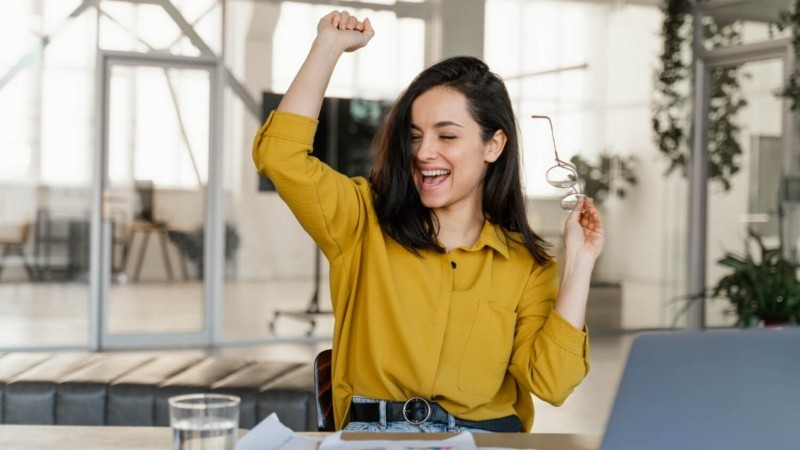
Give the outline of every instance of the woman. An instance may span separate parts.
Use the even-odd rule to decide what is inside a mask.
[[[333,341],[333,379],[334,415],[337,429],[381,431],[527,431],[534,424],[531,392],[551,404],[561,404],[588,372],[588,344],[584,321],[590,275],[603,243],[602,222],[590,199],[580,201],[565,224],[566,254],[559,287],[556,265],[547,254],[545,244],[527,225],[521,179],[516,125],[508,94],[501,80],[476,58],[452,58],[423,71],[395,103],[378,135],[376,164],[369,179],[345,177],[311,156],[314,132],[327,85],[340,54],[364,47],[375,33],[368,19],[362,22],[345,12],[332,12],[319,21],[317,35],[308,56],[279,105],[256,136],[253,156],[259,171],[271,179],[283,199],[329,260],[331,292],[335,322]]]

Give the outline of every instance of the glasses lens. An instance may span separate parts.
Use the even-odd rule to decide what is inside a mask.
[[[577,175],[574,171],[564,167],[558,166],[554,166],[546,172],[546,180],[551,185],[558,188],[567,188],[575,186],[577,183]]]
[[[576,193],[573,193],[566,196],[561,200],[560,205],[562,209],[566,210],[570,210],[574,209],[575,205],[576,205],[580,198],[584,197],[584,195]]]

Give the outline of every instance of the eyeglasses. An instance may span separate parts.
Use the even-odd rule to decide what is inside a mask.
[[[565,210],[572,210],[578,202],[580,198],[585,197],[581,190],[577,171],[574,165],[564,161],[559,158],[557,151],[552,122],[549,116],[539,115],[532,115],[532,119],[545,119],[549,124],[555,157],[556,164],[548,169],[545,176],[548,183],[553,186],[559,188],[570,188],[572,191],[562,198],[560,204],[561,208]]]

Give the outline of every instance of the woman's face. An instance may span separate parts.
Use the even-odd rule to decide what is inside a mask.
[[[482,207],[483,178],[487,167],[499,157],[505,144],[505,134],[500,130],[487,142],[482,141],[482,129],[468,111],[468,102],[465,96],[456,90],[437,86],[421,95],[412,103],[410,132],[414,157],[413,179],[423,205],[434,210],[454,211],[466,208],[476,208],[479,212]]]

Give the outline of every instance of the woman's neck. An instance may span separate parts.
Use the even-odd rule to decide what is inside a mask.
[[[455,248],[469,246],[475,243],[481,233],[485,220],[482,211],[478,210],[464,210],[450,211],[436,210],[434,219],[437,224],[437,240],[449,251]]]

